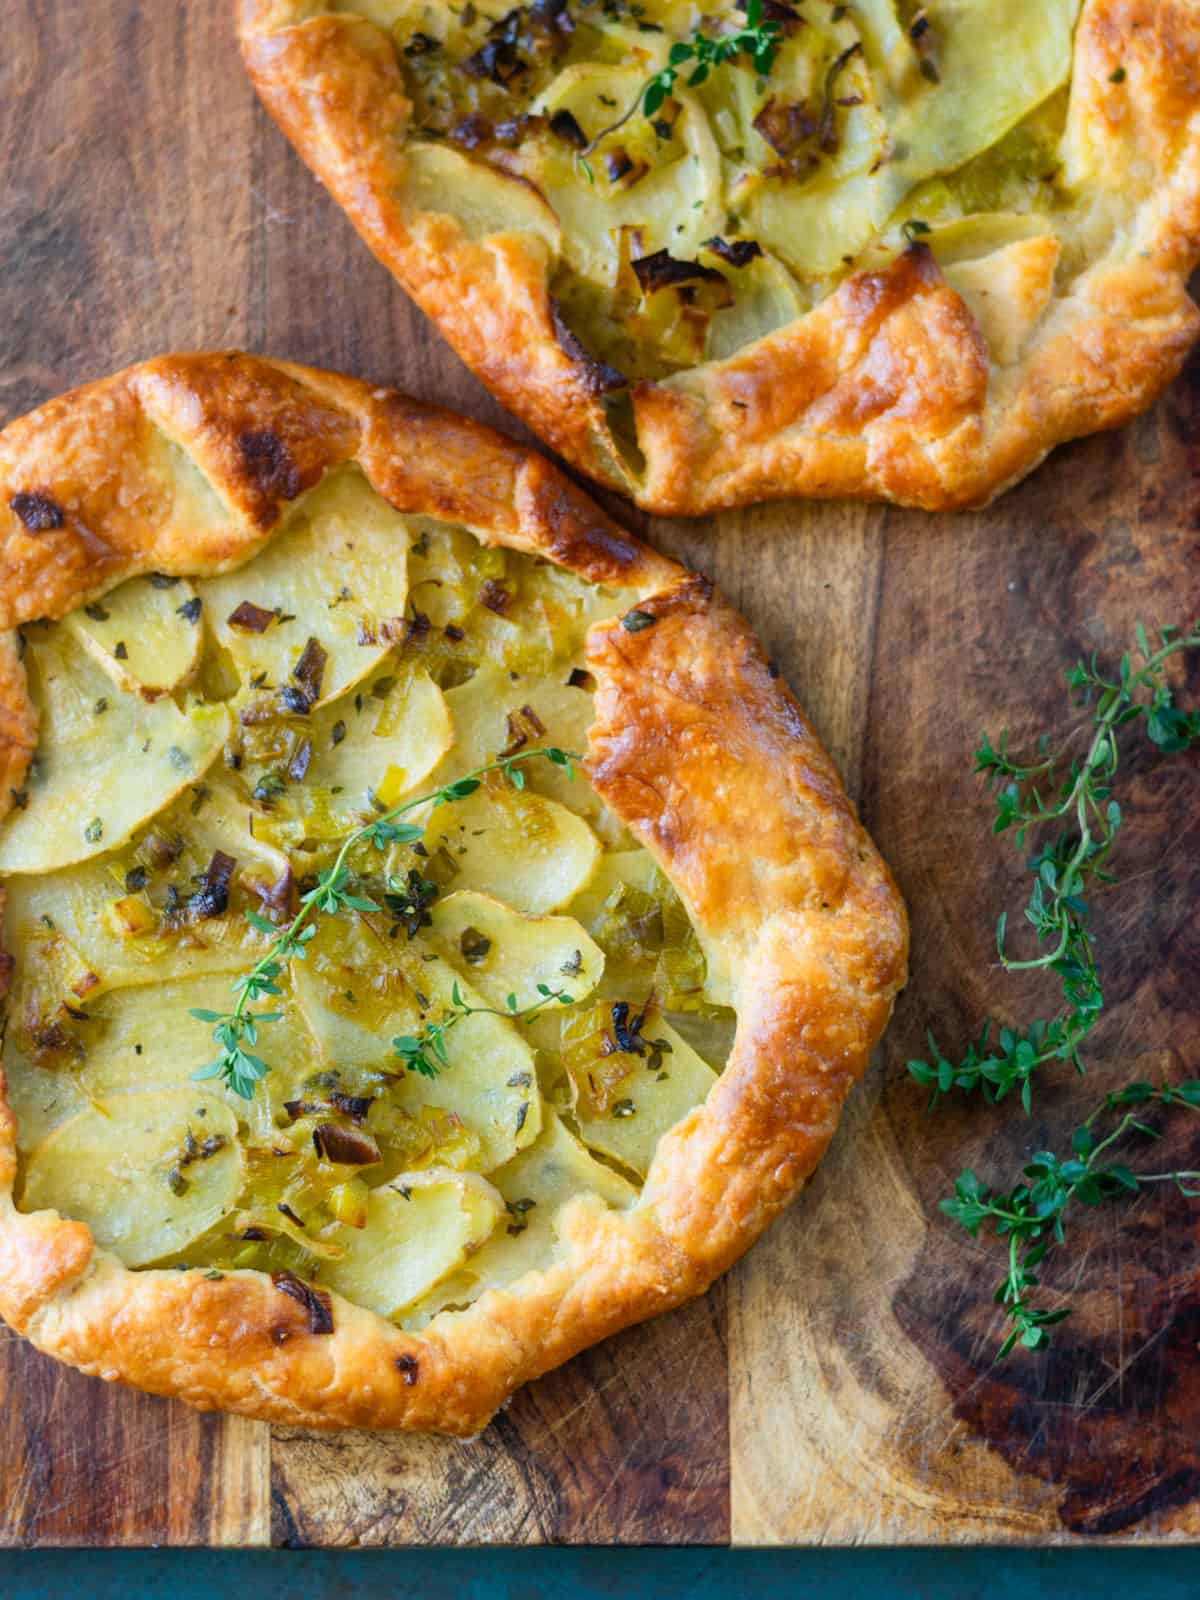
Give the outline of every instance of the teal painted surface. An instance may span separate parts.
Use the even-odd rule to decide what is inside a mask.
[[[6,1600],[198,1600],[226,1592],[230,1600],[502,1600],[740,1600],[763,1596],[802,1600],[1074,1600],[1120,1587],[1140,1600],[1200,1600],[1200,1548],[1161,1550],[1018,1551],[960,1550],[737,1552],[721,1550],[507,1550],[334,1552],[37,1552],[0,1554],[0,1582]]]

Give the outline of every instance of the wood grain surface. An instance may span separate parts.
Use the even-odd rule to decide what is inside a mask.
[[[1200,789],[1195,758],[1134,756],[1124,774],[1123,886],[1097,913],[1108,1007],[1088,1083],[1061,1080],[1041,1092],[1031,1121],[973,1106],[929,1118],[903,1067],[931,1021],[948,1048],[965,1042],[988,1011],[1013,1019],[1054,1003],[1053,991],[994,971],[993,914],[1020,893],[1015,860],[987,836],[988,810],[969,774],[980,731],[1069,726],[1060,673],[1080,651],[1120,652],[1135,622],[1180,621],[1200,610],[1200,362],[1151,415],[1124,434],[1071,446],[988,513],[939,520],[877,508],[775,505],[692,525],[618,516],[716,579],[751,618],[827,740],[911,903],[914,973],[889,1036],[818,1178],[788,1216],[706,1300],[591,1351],[521,1394],[477,1442],[321,1437],[218,1418],[79,1378],[0,1332],[0,1544],[368,1544],[416,1542],[957,1542],[1186,1539],[1200,1535],[1200,1211],[1163,1193],[1083,1220],[1070,1266],[1046,1277],[1080,1304],[1051,1355],[993,1367],[995,1254],[938,1218],[936,1203],[965,1163],[1000,1181],[1034,1149],[1063,1143],[1080,1109],[1125,1077],[1200,1072]],[[0,58],[0,422],[75,384],[167,349],[238,346],[359,373],[516,430],[375,263],[255,104],[234,47],[228,6],[124,0],[7,0]],[[1170,1152],[1198,1164],[1180,1129]]]

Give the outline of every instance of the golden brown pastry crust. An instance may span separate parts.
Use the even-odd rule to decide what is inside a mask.
[[[811,312],[732,356],[632,390],[643,472],[624,462],[609,432],[593,366],[560,343],[547,281],[549,254],[542,240],[526,233],[471,240],[450,216],[406,210],[399,200],[410,109],[392,47],[382,30],[356,16],[313,15],[305,0],[239,0],[240,32],[250,73],[268,108],[372,248],[500,400],[574,464],[654,512],[685,515],[791,495],[884,499],[935,510],[979,505],[1027,474],[1057,443],[1124,423],[1148,405],[1177,372],[1200,327],[1184,285],[1200,258],[1200,7],[1192,0],[1086,0],[1077,31],[1066,151],[1099,209],[1110,214],[1096,258],[1057,288],[1039,259],[986,257],[1013,284],[1001,308],[976,316],[921,244],[881,271],[856,273]]]
[[[0,433],[0,628],[64,612],[127,577],[148,570],[204,574],[247,560],[271,534],[287,501],[336,463],[355,459],[378,491],[399,508],[464,521],[489,541],[540,554],[590,580],[630,588],[658,621],[633,634],[614,622],[592,629],[588,661],[598,686],[588,765],[594,785],[674,880],[706,942],[722,954],[740,1017],[733,1056],[710,1097],[663,1140],[639,1204],[624,1214],[579,1199],[564,1218],[570,1253],[557,1265],[412,1334],[333,1296],[333,1334],[311,1334],[305,1309],[259,1272],[128,1271],[77,1222],[15,1210],[16,1125],[0,1094],[0,1314],[40,1348],[93,1374],[252,1416],[319,1427],[411,1428],[473,1434],[518,1386],[611,1332],[697,1295],[748,1246],[817,1166],[904,978],[907,936],[903,904],[820,743],[739,616],[705,583],[626,535],[543,459],[475,424],[345,378],[238,355],[186,355],[150,362],[57,400]],[[10,784],[18,783],[34,734],[11,634],[0,636],[0,738]],[[33,493],[58,509],[60,526],[30,530],[11,504]]]

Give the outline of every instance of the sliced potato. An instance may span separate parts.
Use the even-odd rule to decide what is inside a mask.
[[[9,882],[4,923],[9,948],[18,953],[19,989],[41,1014],[49,1015],[62,999],[73,1005],[92,1002],[106,990],[218,971],[240,970],[252,964],[266,943],[238,908],[200,920],[170,919],[163,910],[170,885],[186,897],[218,848],[235,859],[234,889],[271,892],[288,873],[287,858],[248,831],[248,808],[228,782],[214,776],[167,811],[117,855],[90,860],[45,876],[15,878]],[[181,850],[177,858],[158,872],[145,866],[159,843]]]
[[[730,276],[736,293],[733,304],[714,313],[707,335],[706,359],[722,360],[798,318],[811,307],[812,296],[802,293],[796,281],[779,260],[769,253],[763,253]]]
[[[260,732],[245,768],[251,789],[268,773],[284,785],[264,816],[257,819],[257,830],[288,844],[301,839],[336,840],[375,814],[372,796],[380,805],[394,806],[425,781],[449,751],[455,734],[445,697],[424,668],[386,662],[365,693],[319,709],[301,726],[279,722]]]
[[[237,995],[229,975],[224,973],[116,992],[100,1001],[95,1008],[86,1063],[79,1079],[98,1100],[140,1083],[158,1085],[187,1084],[193,1071],[212,1060],[217,1051],[212,1038],[212,1025],[191,1015],[193,1009],[223,1012],[232,1008]],[[254,1050],[273,1065],[267,1084],[274,1097],[322,1065],[299,1010],[286,994],[271,1001],[271,1009],[284,1013],[279,1020],[262,1026]],[[248,1103],[235,1096],[228,1102],[239,1115],[244,1114]],[[211,1082],[205,1085],[209,1093],[217,1093]]]
[[[454,745],[438,778],[443,782],[484,765],[504,753],[526,754],[549,745],[581,756],[586,752],[588,731],[594,719],[593,696],[586,690],[562,680],[512,675],[486,662],[465,682],[447,691],[446,700],[454,725]],[[571,772],[547,759],[539,758],[520,763],[526,787],[555,800],[597,826],[608,812],[577,761],[572,763]]]
[[[603,973],[604,954],[574,918],[560,915],[538,915],[519,913],[495,898],[473,890],[458,890],[443,897],[430,908],[431,926],[422,938],[493,1005],[523,1009],[545,1000],[545,990],[567,993],[577,1002],[591,992]]]
[[[969,215],[934,224],[926,240],[943,269],[964,264],[981,262],[1015,244],[1054,235],[1050,218],[1035,213],[995,212]]]
[[[761,83],[751,64],[736,59],[726,65],[720,73],[713,73],[695,91],[703,104],[723,156],[735,167],[746,162],[748,152],[756,151],[759,136],[753,127],[753,121],[764,100]],[[791,96],[802,100],[804,96],[802,86],[794,84]]]
[[[862,172],[841,180],[821,176],[803,186],[775,178],[755,183],[745,197],[744,209],[750,233],[802,278],[824,278],[841,273],[885,222],[902,196],[888,187],[881,173]]]
[[[423,969],[418,980],[419,956],[400,939],[390,941],[363,918],[320,921],[314,938],[305,948],[303,958],[291,962],[292,983],[310,1030],[329,1066],[370,1073],[397,1070],[398,1064],[391,1042],[393,1035],[421,1026],[417,982],[424,984],[420,991],[432,1005],[439,972],[431,962],[427,979]]]
[[[540,238],[553,250],[559,246],[559,225],[554,212],[534,187],[481,161],[477,161],[444,144],[411,143],[404,152],[404,172],[399,192],[406,207],[412,211],[453,216],[470,240],[484,240],[494,236],[520,232]]]
[[[605,955],[574,918],[563,916],[533,916],[521,914],[492,897],[464,889],[437,901],[431,909],[430,943],[494,1006],[505,1007],[511,994],[520,1010],[539,1002],[543,988],[569,993],[574,1001],[586,997],[602,976]]]
[[[744,135],[744,155],[756,173],[782,168],[790,188],[802,188],[813,167],[803,159],[803,145],[792,148],[793,170],[787,157],[780,159],[794,129],[786,110],[792,106],[831,116],[830,136],[817,167],[823,178],[843,179],[876,166],[888,156],[887,127],[879,107],[875,84],[861,53],[853,51],[860,38],[857,17],[851,12],[840,19],[793,31],[783,41],[765,84],[745,61],[734,69],[743,91],[738,98],[741,115],[751,112]],[[728,91],[720,81],[711,90],[718,96]],[[835,90],[834,103],[825,109],[825,96]],[[914,72],[913,87],[923,82]],[[838,106],[845,99],[854,102],[849,106]]]
[[[18,1147],[23,1153],[33,1149],[55,1128],[87,1108],[90,1103],[73,1070],[61,1067],[55,1068],[38,1066],[18,1044],[15,1030],[10,1027],[4,1041],[3,1062],[6,1084],[6,1099],[17,1123]]]
[[[138,1267],[177,1253],[233,1211],[241,1178],[242,1160],[234,1116],[221,1100],[197,1087],[159,1091],[141,1091],[112,1097],[105,1111],[90,1107],[47,1136],[30,1156],[25,1174],[21,1203],[24,1210],[54,1209],[89,1226],[100,1245],[115,1252],[127,1266]],[[190,1154],[193,1145],[203,1152],[206,1140],[214,1147],[208,1154]]]
[[[324,750],[315,748],[310,780],[317,784],[339,784],[347,791],[365,796],[370,789],[383,805],[392,806],[407,795],[434,770],[454,742],[454,728],[444,695],[422,667],[400,666],[393,686],[385,694],[386,680],[376,680],[375,707],[364,702],[362,711],[346,721],[347,738],[336,743],[331,729]]]
[[[854,20],[861,33],[867,61],[874,68],[882,70],[894,91],[907,83],[912,84],[918,71],[918,60],[910,34],[899,22],[895,0],[855,0]]]
[[[22,1148],[28,1149],[73,1111],[89,1103],[104,1112],[110,1099],[140,1089],[187,1088],[192,1073],[217,1055],[210,1024],[190,1015],[193,1008],[221,1013],[230,1010],[237,999],[229,973],[119,990],[98,1000],[75,1031],[84,1048],[80,1060],[42,1066],[18,1027],[10,1026],[5,1043],[4,1060]],[[324,1066],[298,1009],[286,995],[274,1005],[284,1013],[279,1021],[261,1027],[255,1051],[273,1067],[262,1090],[249,1103],[206,1082],[204,1092],[226,1100],[236,1116],[249,1124],[255,1137],[266,1137],[271,1106],[289,1098],[301,1082]]]
[[[409,521],[377,494],[356,467],[334,470],[290,509],[285,526],[251,562],[225,575],[196,581],[209,624],[234,662],[247,692],[256,689],[251,680],[261,677],[263,695],[295,684],[293,673],[311,637],[326,654],[316,704],[336,698],[379,666],[401,629],[408,591],[406,555],[409,542]]]
[[[116,689],[68,628],[52,625],[29,631],[26,659],[32,696],[40,714],[39,742],[28,780],[26,804],[13,810],[0,828],[0,874],[46,873],[112,850],[189,785],[199,781],[220,752],[230,723],[223,706],[199,706],[184,715],[168,697],[150,703]]]
[[[449,1015],[455,980],[466,1003],[480,1007],[488,1002],[441,959],[424,960],[419,946],[388,938],[365,924],[325,923],[309,947],[307,959],[293,963],[293,984],[307,1022],[328,1066],[387,1082],[390,1102],[415,1114],[426,1103],[453,1113],[481,1140],[480,1169],[488,1172],[536,1138],[541,1114],[533,1056],[517,1022],[491,1015],[470,1016],[445,1033],[448,1064],[433,1080],[405,1070],[391,1043],[396,1036],[418,1036],[426,1025]]]
[[[641,256],[666,248],[678,259],[693,259],[702,241],[721,230],[724,219],[719,152],[701,102],[680,81],[672,96],[681,108],[669,139],[660,139],[645,118],[630,121],[590,159],[591,180],[570,147],[551,135],[530,158],[529,175],[548,199],[563,228],[563,256],[578,273],[600,284],[612,285],[616,269],[615,234],[624,225],[639,229]],[[567,112],[590,138],[616,118],[609,106],[628,106],[643,89],[647,73],[641,65],[586,62],[567,65],[532,108],[550,118]],[[608,182],[602,157],[610,144],[646,170],[637,182]]]
[[[74,611],[63,620],[65,624],[121,689],[152,700],[191,684],[203,654],[204,632],[199,617],[188,620],[188,605],[196,597],[190,584],[179,579],[165,587],[140,576],[121,585],[98,601]]]
[[[661,1136],[697,1105],[703,1102],[716,1079],[716,1074],[675,1030],[658,1017],[646,1026],[647,1044],[658,1049],[653,1058],[662,1064],[652,1068],[649,1055],[610,1058],[629,1061],[630,1071],[611,1092],[611,1108],[600,1114],[586,1114],[581,1103],[574,1114],[582,1137],[588,1147],[618,1162],[644,1179]]]
[[[548,1269],[559,1250],[557,1219],[563,1206],[578,1195],[593,1196],[609,1207],[627,1207],[636,1200],[637,1190],[616,1172],[596,1161],[553,1113],[547,1113],[543,1130],[537,1142],[491,1176],[506,1206],[507,1220],[472,1259],[412,1308],[405,1325],[416,1328],[426,1325],[440,1310],[468,1306],[489,1288],[508,1287],[530,1271]]]
[[[990,0],[938,0],[936,23],[939,82],[907,97],[891,119],[890,133],[895,157],[888,167],[891,182],[903,188],[936,173],[949,173],[980,152],[991,147],[1019,121],[1069,80],[1074,31],[1081,0],[1008,0],[1003,10],[1004,49],[997,49],[995,8]]]
[[[601,858],[601,845],[587,823],[563,806],[527,789],[518,791],[500,774],[490,774],[470,797],[434,809],[428,821],[423,843],[431,855],[443,850],[455,869],[454,887],[474,889],[494,895],[522,911],[537,914],[553,911],[568,903],[589,882]]]
[[[156,820],[153,831],[175,832],[183,841],[184,850],[172,871],[185,881],[205,868],[218,848],[233,856],[238,866],[233,883],[263,900],[279,897],[281,882],[289,873],[288,857],[260,835],[259,821],[240,788],[217,768],[203,785],[182,798],[171,812]],[[137,861],[152,853],[149,840],[135,840],[132,854]],[[156,881],[152,870],[150,884]]]
[[[371,1191],[365,1227],[339,1229],[338,1242],[344,1246],[346,1255],[322,1268],[322,1281],[353,1302],[391,1318],[400,1315],[418,1298],[428,1293],[484,1244],[504,1214],[503,1199],[488,1181],[476,1174],[434,1169],[405,1175],[394,1183]]]

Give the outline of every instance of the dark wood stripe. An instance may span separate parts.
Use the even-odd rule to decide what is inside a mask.
[[[728,1421],[723,1292],[719,1287],[705,1299],[589,1352],[522,1391],[478,1440],[322,1435],[277,1429],[272,1446],[273,1542],[290,1546],[413,1543],[721,1543],[729,1538]]]

